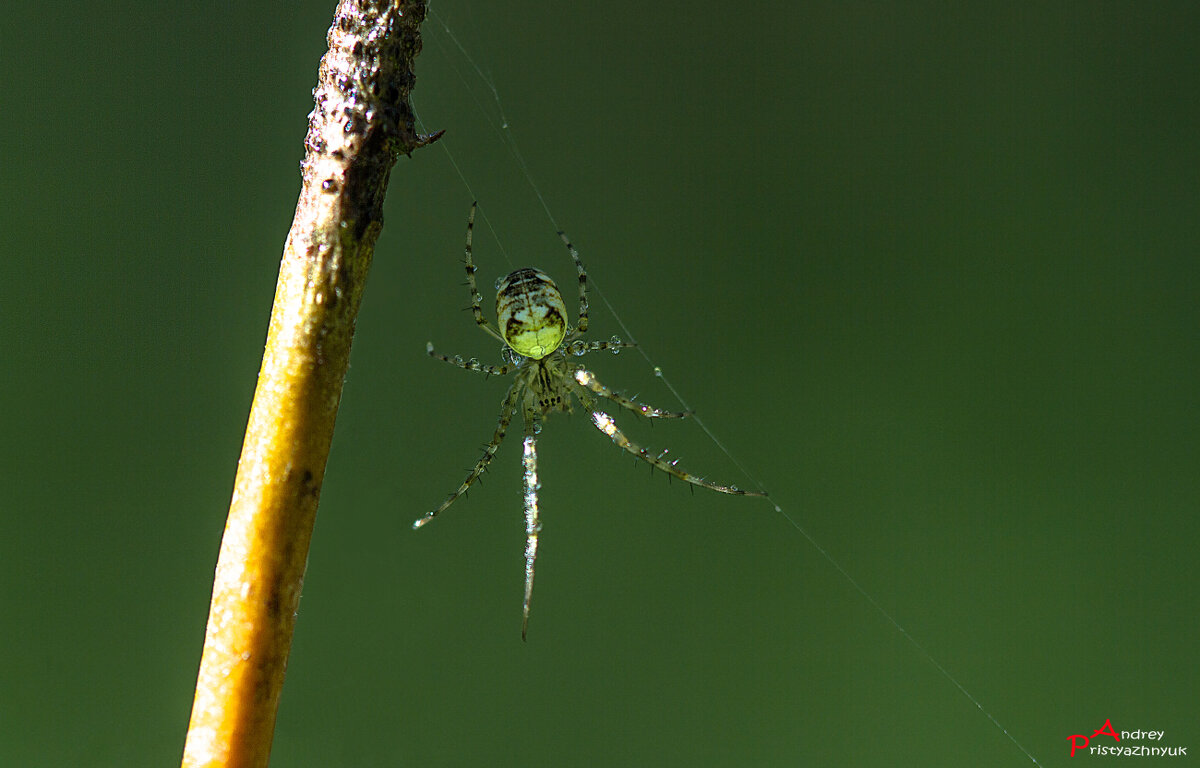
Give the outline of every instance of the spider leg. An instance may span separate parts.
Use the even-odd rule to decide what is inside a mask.
[[[446,509],[474,483],[487,468],[502,442],[515,410],[516,401],[523,390],[522,381],[520,377],[513,381],[503,402],[499,419],[492,439],[485,448],[483,454],[463,483],[437,508],[412,523],[414,529],[420,528]]]
[[[586,342],[578,339],[570,343],[567,347],[567,351],[576,356],[581,356],[589,352],[602,351],[606,350],[616,354],[622,349],[636,348],[638,346],[636,342],[625,342],[621,341],[614,336],[612,340],[608,341],[594,341]]]
[[[683,418],[689,416],[690,412],[674,412],[661,410],[626,397],[609,389],[599,381],[593,373],[581,367],[575,371],[573,378],[578,384],[594,393],[614,402],[626,409],[650,418]],[[589,410],[595,410],[593,401],[589,398],[585,400],[581,399]]]
[[[578,333],[586,333],[588,326],[587,274],[577,251],[564,232],[560,230],[558,234],[567,248],[575,264],[578,274],[580,306],[577,328]]]
[[[526,528],[525,569],[525,581],[522,624],[522,640],[526,639],[529,619],[538,544],[541,527],[539,516],[538,493],[540,486],[538,477],[536,441],[537,417],[530,408],[525,408],[525,434],[523,444],[523,499]]]
[[[473,231],[477,202],[473,202],[469,214],[466,233],[465,248],[465,266],[467,277],[467,283],[471,296],[471,308],[476,324],[489,334],[503,342],[503,337],[490,324],[484,316],[482,310],[482,298],[477,286],[475,275],[477,269],[473,262]]]
[[[514,370],[515,366],[509,365],[495,366],[480,364],[476,358],[471,358],[465,361],[460,356],[450,357],[435,351],[432,342],[428,342],[426,349],[430,356],[463,369],[481,372],[490,375],[504,375]]]
[[[668,474],[693,485],[732,495],[767,496],[762,492],[745,490],[734,486],[724,486],[710,482],[702,478],[679,469],[675,461],[665,460],[666,451],[656,456],[627,438],[621,431],[609,415],[601,411],[592,409],[591,419],[598,430],[612,438],[613,442],[626,451]]]

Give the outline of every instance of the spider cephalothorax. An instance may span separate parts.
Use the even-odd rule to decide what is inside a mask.
[[[432,356],[462,368],[497,375],[516,373],[502,404],[501,413],[493,437],[463,483],[438,507],[414,522],[414,528],[421,528],[468,490],[488,466],[497,451],[517,410],[522,412],[524,423],[523,459],[524,501],[527,536],[522,638],[527,631],[538,542],[540,531],[536,442],[543,417],[555,411],[571,411],[572,396],[589,412],[593,424],[619,447],[668,474],[693,485],[728,494],[762,496],[766,494],[716,484],[677,468],[677,461],[665,459],[666,451],[656,456],[627,438],[608,414],[597,408],[597,396],[638,414],[653,418],[683,418],[688,413],[664,411],[623,396],[605,387],[592,372],[571,359],[595,351],[606,350],[616,353],[635,344],[623,342],[615,336],[609,341],[583,341],[588,325],[587,275],[577,251],[562,231],[558,233],[576,265],[579,288],[579,316],[574,328],[568,324],[565,302],[553,279],[537,268],[516,269],[498,283],[497,303],[498,331],[482,316],[482,299],[476,284],[472,250],[473,227],[476,207],[473,203],[468,219],[465,252],[465,263],[475,322],[484,330],[505,344],[505,364],[498,366],[484,365],[473,359],[451,358],[436,352],[430,341],[426,351]]]

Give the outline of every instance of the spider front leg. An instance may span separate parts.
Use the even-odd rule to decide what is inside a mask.
[[[526,526],[525,571],[525,582],[522,624],[522,640],[526,639],[529,619],[537,552],[541,525],[539,517],[538,494],[540,487],[538,476],[536,438],[539,422],[536,415],[527,407],[525,411],[525,431],[522,462],[523,472],[523,501]]]
[[[676,412],[664,411],[623,396],[609,389],[600,382],[593,373],[581,367],[574,372],[574,379],[578,384],[588,388],[592,392],[614,402],[628,410],[650,418],[683,418],[689,416],[691,412]],[[591,397],[579,398],[589,410],[595,411],[594,402]],[[578,389],[575,394],[581,394]]]
[[[490,375],[504,375],[514,370],[515,366],[507,364],[502,366],[494,366],[482,364],[475,358],[471,358],[465,361],[460,356],[450,357],[435,351],[432,342],[428,342],[426,350],[429,356],[463,369],[481,372]]]
[[[591,416],[594,424],[600,431],[608,436],[621,448],[666,473],[693,485],[732,495],[767,496],[765,492],[744,490],[735,486],[724,486],[716,484],[678,468],[676,461],[667,461],[663,459],[665,453],[655,456],[627,438],[608,414],[598,410],[592,410]]]
[[[482,297],[477,287],[475,275],[476,268],[473,262],[473,227],[478,202],[473,202],[469,214],[466,232],[465,249],[465,266],[467,277],[467,281],[472,301],[471,307],[474,318],[478,325],[485,328],[489,325],[482,312]]]
[[[578,333],[585,333],[588,328],[588,316],[587,275],[577,250],[572,244],[563,231],[559,229],[558,234],[567,248],[576,266],[578,277],[580,307],[577,328]]]
[[[474,319],[478,326],[492,336],[503,342],[504,338],[491,325],[484,316],[482,310],[482,297],[477,287],[475,275],[477,269],[473,262],[473,229],[477,203],[473,201],[468,219],[464,252],[465,258],[464,262],[467,276],[467,283],[471,297],[471,308]]]
[[[500,417],[491,442],[485,448],[483,454],[464,482],[438,507],[413,523],[413,529],[419,529],[447,508],[458,498],[465,493],[486,469],[499,448],[515,410],[516,402],[522,390],[520,377],[513,382],[503,402]]]

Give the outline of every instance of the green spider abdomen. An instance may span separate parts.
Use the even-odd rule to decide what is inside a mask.
[[[553,280],[546,273],[534,268],[523,268],[513,272],[499,282],[496,305],[500,331],[505,341],[517,354],[534,359],[542,359],[559,347],[567,332],[567,312],[562,296]]]

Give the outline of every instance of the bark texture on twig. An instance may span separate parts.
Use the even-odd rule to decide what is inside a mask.
[[[238,468],[230,509],[220,551],[197,686],[182,763],[184,767],[264,768],[267,762],[318,501],[348,362],[355,321],[375,244],[382,226],[382,207],[392,166],[398,157],[436,138],[417,136],[408,97],[414,83],[413,61],[421,46],[419,27],[426,13],[423,0],[341,0],[328,35],[329,52],[322,58],[305,147],[302,190],[283,254],[265,350]]]

